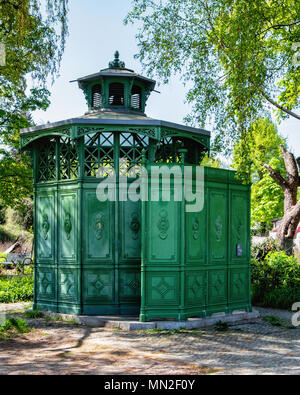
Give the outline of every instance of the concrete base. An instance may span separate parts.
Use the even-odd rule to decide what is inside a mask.
[[[49,311],[44,312],[45,315],[51,318],[59,317],[64,321],[73,321],[78,324],[93,327],[119,328],[120,329],[129,331],[136,330],[161,329],[162,330],[187,329],[189,330],[194,329],[212,326],[216,324],[219,321],[225,322],[229,324],[252,320],[258,318],[260,315],[256,309],[251,312],[241,311],[236,311],[231,314],[219,313],[213,314],[212,316],[205,318],[190,318],[186,321],[164,321],[142,322],[138,322],[138,317],[120,316],[81,316],[49,312]]]

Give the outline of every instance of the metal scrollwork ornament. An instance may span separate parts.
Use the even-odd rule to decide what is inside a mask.
[[[103,215],[101,212],[100,214],[96,216],[95,223],[95,236],[97,240],[101,240],[103,236],[104,226]]]
[[[65,216],[64,225],[64,229],[66,233],[67,239],[68,240],[70,240],[72,228],[71,217],[70,213],[66,213]]]
[[[162,240],[164,240],[168,237],[168,233],[167,232],[169,228],[169,224],[168,215],[167,211],[163,209],[164,210],[161,210],[159,214],[160,218],[159,222],[158,222],[157,226],[159,230],[160,231],[159,236]]]
[[[133,240],[137,240],[139,231],[141,227],[138,215],[139,214],[133,213],[131,216],[130,228],[132,233],[132,236]]]
[[[199,238],[199,223],[198,219],[195,219],[193,226],[193,238],[194,240],[198,240]]]
[[[46,241],[48,238],[48,234],[50,227],[49,221],[48,219],[48,215],[44,213],[42,217],[43,218],[42,227],[43,236]]]
[[[239,242],[241,239],[241,237],[243,229],[243,224],[240,218],[239,218],[236,224],[236,237]]]
[[[221,241],[223,227],[222,220],[220,215],[219,214],[216,220],[215,227],[216,233],[216,237],[217,241]]]

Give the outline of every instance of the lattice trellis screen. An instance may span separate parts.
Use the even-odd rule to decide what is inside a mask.
[[[84,138],[85,145],[84,149],[85,165],[85,175],[95,177],[100,167],[104,167],[111,168],[114,166],[114,137],[113,133],[106,132],[102,133],[98,133],[90,135],[86,135]]]
[[[38,156],[38,173],[37,178],[38,182],[44,182],[56,179],[57,175],[56,166],[56,140],[52,139],[45,144],[40,150]]]

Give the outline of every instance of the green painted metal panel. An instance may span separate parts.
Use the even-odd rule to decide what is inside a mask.
[[[228,197],[227,190],[222,188],[218,188],[210,189],[209,187],[208,194],[209,210],[208,233],[208,249],[209,247],[208,262],[210,264],[226,264],[227,256],[227,239],[228,235],[227,230],[227,223],[228,219],[227,210],[227,201]]]
[[[59,220],[58,224],[59,228],[59,258],[61,263],[65,263],[70,262],[74,263],[77,259],[78,227],[78,221],[77,214],[78,216],[77,203],[77,192],[59,192],[58,200],[59,204],[58,210],[59,214]]]
[[[36,290],[35,289],[37,299],[39,302],[44,301],[50,303],[56,303],[56,288],[57,284],[56,277],[56,269],[53,267],[49,267],[42,265],[43,266],[38,266],[37,271],[37,277],[36,281],[37,285]]]
[[[36,228],[37,253],[36,258],[37,262],[55,263],[55,234],[56,230],[55,227],[56,222],[55,213],[55,195],[52,193],[48,193],[50,194],[40,195],[37,199]]]
[[[114,303],[114,274],[113,270],[102,268],[94,267],[96,268],[89,268],[84,269],[84,287],[83,291],[84,295],[83,301],[89,303],[99,303],[101,304],[105,302],[108,303]]]
[[[102,262],[106,264],[110,263],[112,264],[114,259],[113,254],[113,247],[114,217],[113,202],[100,202],[97,198],[95,188],[93,189],[85,190],[83,195],[84,207],[83,227],[84,229],[84,265],[91,263]]]

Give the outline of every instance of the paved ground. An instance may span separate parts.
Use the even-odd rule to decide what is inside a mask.
[[[225,332],[219,332],[213,328],[202,330],[171,332],[140,331],[130,332],[100,328],[90,328],[59,322],[48,322],[42,319],[28,321],[34,328],[32,332],[19,336],[12,340],[0,342],[0,374],[300,374],[300,329],[291,329],[290,313],[280,310],[260,309],[262,316],[270,315],[282,318],[281,326],[274,326],[260,318],[250,323],[232,326]]]

